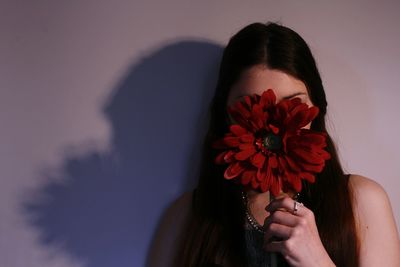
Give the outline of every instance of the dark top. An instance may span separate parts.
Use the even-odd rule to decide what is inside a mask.
[[[271,257],[271,253],[266,252],[263,248],[264,238],[264,234],[253,228],[250,224],[246,223],[245,227],[245,231],[246,253],[249,267],[270,267]],[[277,254],[277,266],[279,267],[284,266],[288,266],[280,254]]]

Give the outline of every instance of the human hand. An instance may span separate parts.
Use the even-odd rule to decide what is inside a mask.
[[[335,266],[325,249],[319,236],[313,212],[298,202],[288,197],[272,200],[266,209],[271,214],[264,220],[264,227],[265,231],[264,240],[264,250],[271,252],[277,252],[281,253],[287,262],[294,267],[311,267],[316,266],[320,267],[327,266]],[[297,211],[294,210],[296,204]]]

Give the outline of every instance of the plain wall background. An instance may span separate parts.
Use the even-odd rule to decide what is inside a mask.
[[[382,185],[390,197],[396,220],[400,222],[399,143],[400,55],[400,3],[396,1],[234,1],[230,0],[208,1],[48,1],[0,0],[0,265],[7,267],[64,267],[143,266],[153,233],[164,210],[176,197],[194,185],[208,104],[213,93],[221,49],[233,34],[248,23],[259,21],[279,21],[297,31],[309,44],[316,58],[327,93],[331,135],[335,138],[346,170],[372,178]]]

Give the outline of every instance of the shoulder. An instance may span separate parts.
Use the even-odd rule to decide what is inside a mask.
[[[186,192],[180,196],[167,208],[162,217],[153,238],[153,240],[148,254],[147,267],[168,266],[173,266],[173,259],[182,239],[184,230],[188,221],[190,213],[192,200],[192,192]]]
[[[351,190],[353,193],[353,206],[357,227],[357,231],[360,243],[360,262],[361,266],[400,266],[400,243],[396,225],[388,196],[383,187],[378,183],[369,178],[353,174],[350,178],[349,182]]]
[[[189,211],[191,206],[193,193],[192,191],[189,191],[182,194],[176,199],[172,202],[172,203],[168,208],[165,214],[166,215],[173,215],[176,220],[176,216],[180,217],[185,216],[188,211]]]
[[[385,191],[381,185],[375,181],[369,178],[359,175],[355,174],[351,174],[349,180],[350,187],[354,198],[355,202],[357,208],[359,205],[363,206],[373,201],[377,201],[381,204],[385,205],[389,204],[389,200],[387,195]]]
[[[383,212],[391,212],[391,208],[389,199],[387,194],[384,189],[380,184],[373,180],[369,178],[360,175],[352,174],[349,179],[350,188],[353,194],[353,205],[357,214],[360,219],[364,219],[360,222],[365,222],[365,220],[371,219],[371,215],[379,215]],[[372,214],[376,212],[379,214]]]

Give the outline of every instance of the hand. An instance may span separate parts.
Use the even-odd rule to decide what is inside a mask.
[[[281,253],[287,262],[294,267],[331,266],[335,266],[325,249],[320,239],[313,212],[301,204],[297,205],[298,209],[294,214],[294,209],[295,201],[288,197],[277,199],[270,202],[266,209],[271,215],[265,219],[264,224],[265,231],[264,240],[264,249],[270,252],[277,252]]]

